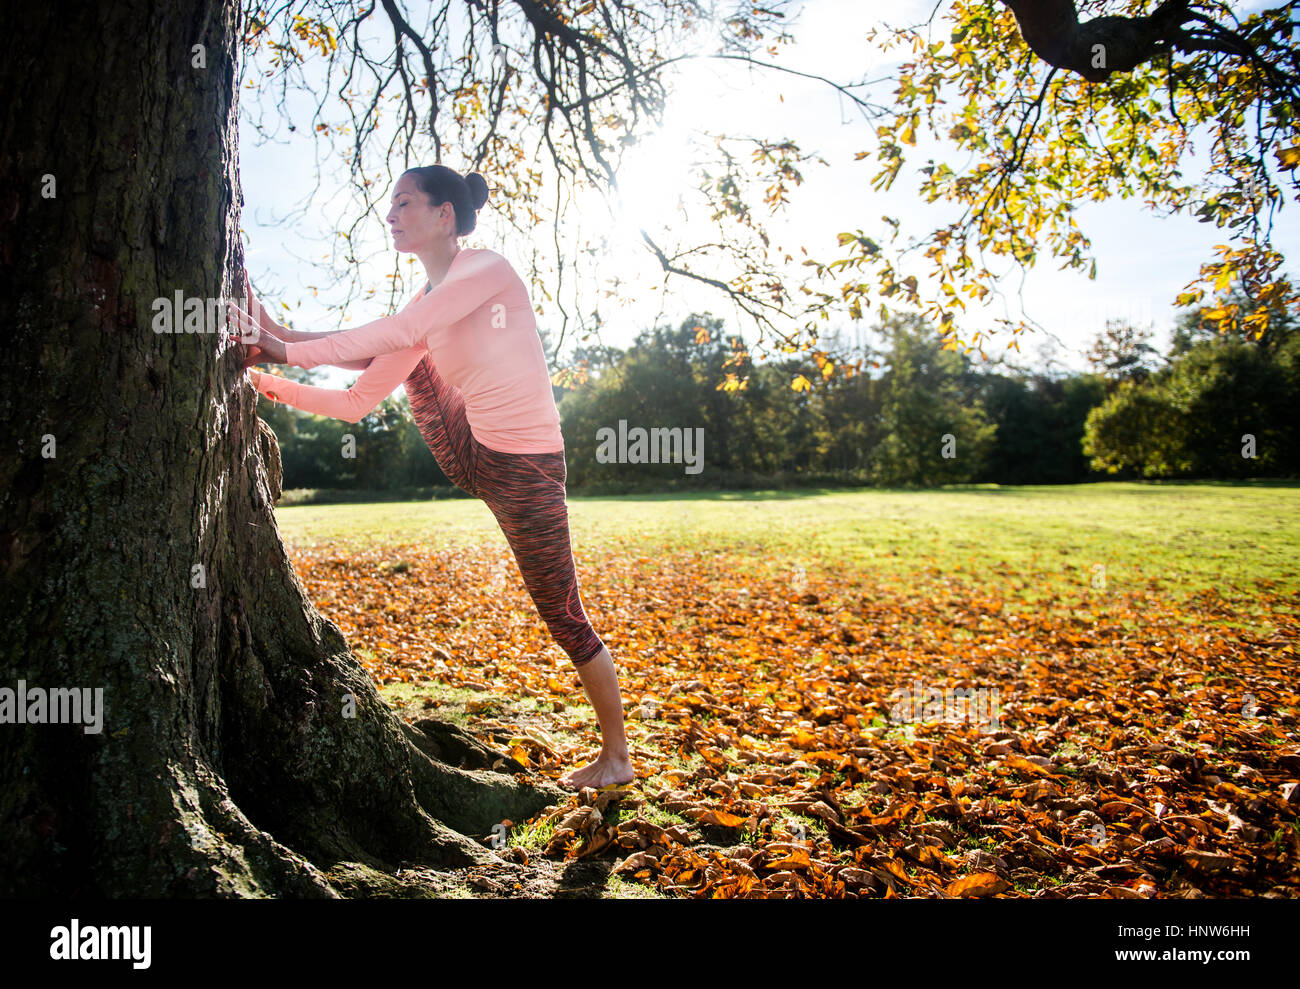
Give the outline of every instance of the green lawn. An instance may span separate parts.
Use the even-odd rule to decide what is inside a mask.
[[[1062,585],[1090,587],[1102,572],[1109,590],[1141,589],[1180,596],[1210,588],[1228,600],[1244,600],[1259,591],[1259,581],[1274,581],[1279,594],[1300,591],[1300,484],[1118,483],[1019,487],[973,486],[918,492],[889,490],[706,493],[569,499],[575,550],[581,559],[609,550],[648,554],[696,549],[729,554],[759,567],[810,568],[826,564],[873,570],[883,576],[956,575],[979,581],[1012,582],[1019,594],[1031,600]],[[416,543],[432,551],[503,538],[486,506],[469,498],[422,502],[284,507],[275,513],[288,544],[303,548],[325,542],[356,551]]]

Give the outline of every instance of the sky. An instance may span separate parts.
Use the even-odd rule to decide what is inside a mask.
[[[888,236],[880,215],[899,217],[906,235],[932,230],[944,207],[920,203],[915,169],[929,156],[959,164],[953,148],[919,141],[891,190],[882,194],[870,188],[874,160],[853,161],[855,153],[873,148],[871,123],[827,83],[735,62],[701,58],[682,62],[667,81],[671,91],[660,132],[645,135],[624,159],[618,176],[622,194],[612,213],[594,194],[576,199],[562,226],[566,242],[605,240],[600,252],[569,256],[579,273],[568,308],[600,309],[602,343],[623,347],[654,323],[674,325],[692,312],[710,312],[752,341],[756,333],[719,291],[676,276],[665,281],[657,260],[641,242],[635,228],[640,224],[666,249],[716,241],[692,166],[711,134],[789,138],[828,162],[800,165],[805,181],[791,190],[789,207],[773,217],[751,197],[774,242],[796,258],[787,271],[795,278],[806,277],[800,245],[822,262],[841,256],[835,234],[859,228],[880,241]],[[1020,340],[1021,364],[1086,371],[1085,351],[1110,317],[1153,326],[1157,348],[1166,347],[1175,316],[1172,302],[1227,233],[1189,217],[1155,217],[1136,200],[1082,204],[1074,214],[1098,261],[1095,281],[1078,271],[1060,271],[1049,257],[1024,276],[1013,268],[987,318],[1027,316],[1051,332]],[[246,120],[250,110],[272,116],[275,110],[244,107],[241,113],[241,175],[248,268],[263,298],[287,301],[296,328],[319,331],[358,325],[385,314],[380,303],[354,304],[344,319],[324,307],[341,301],[342,291],[328,289],[321,269],[340,228],[353,223],[360,209],[350,198],[338,166],[325,161],[327,146],[313,141],[308,97],[291,98],[296,131],[280,126],[277,141],[261,144]],[[882,16],[893,26],[917,23],[929,15],[934,1],[892,0],[888,5],[849,0],[807,0],[788,8],[787,29],[797,40],[780,48],[773,62],[794,71],[824,75],[842,84],[881,79],[865,96],[887,103],[898,56],[873,50],[863,37]],[[551,232],[528,245],[493,216],[491,198],[462,247],[491,247],[523,271],[532,253],[552,253]],[[364,283],[382,290],[392,260],[386,228],[371,220],[360,252]],[[1276,245],[1291,260],[1300,248],[1300,226],[1288,231],[1284,221],[1276,227]],[[559,312],[534,289],[539,324],[558,334]],[[343,386],[356,372],[324,368],[326,384]],[[991,357],[999,355],[1010,337],[1003,332],[984,347]],[[730,270],[692,261],[691,266],[729,278]],[[869,324],[846,321],[841,325],[850,339]],[[307,200],[318,166],[323,172],[318,195]],[[975,328],[981,319],[972,301],[965,326]],[[464,172],[465,166],[453,150],[443,162]],[[246,88],[240,96],[248,104],[256,97]],[[1183,174],[1196,176],[1191,162]]]

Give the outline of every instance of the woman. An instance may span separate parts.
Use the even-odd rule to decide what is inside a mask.
[[[265,396],[308,411],[356,422],[404,383],[417,425],[444,473],[459,487],[486,502],[506,535],[528,590],[551,635],[572,660],[599,722],[603,744],[596,760],[563,776],[561,783],[574,787],[630,783],[634,777],[627,746],[619,687],[611,655],[590,625],[580,598],[568,528],[564,447],[548,372],[526,287],[505,258],[492,250],[461,248],[457,239],[474,231],[477,211],[487,200],[487,182],[475,172],[463,178],[452,169],[437,165],[406,170],[395,185],[388,217],[396,250],[419,256],[428,276],[428,285],[398,313],[350,330],[316,334],[292,332],[269,317],[247,287],[246,302],[258,320],[232,302],[229,315],[246,340],[257,340],[249,361],[312,367],[324,363],[365,370],[350,390],[311,387],[276,376],[252,372],[255,386]]]

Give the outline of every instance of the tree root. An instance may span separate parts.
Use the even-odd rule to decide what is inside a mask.
[[[449,732],[442,727],[447,723],[434,722],[435,739],[413,726],[403,725],[411,744],[412,775],[417,799],[429,814],[460,833],[482,837],[503,833],[493,830],[509,821],[516,822],[532,816],[542,809],[567,800],[570,793],[550,783],[537,783],[489,769],[464,769],[449,765],[430,756],[426,749],[448,744],[447,739],[469,737],[452,725]],[[503,758],[472,738],[476,755],[481,749],[495,762]]]

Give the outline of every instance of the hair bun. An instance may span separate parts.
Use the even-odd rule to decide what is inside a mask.
[[[484,205],[488,198],[488,186],[483,176],[476,172],[465,175],[465,182],[470,194],[471,203],[476,211]]]

